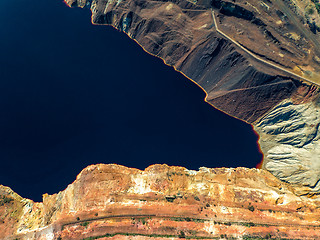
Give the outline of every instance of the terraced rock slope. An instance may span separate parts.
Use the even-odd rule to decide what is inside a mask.
[[[279,239],[320,239],[320,204],[318,200],[305,197],[298,197],[290,185],[282,182],[265,170],[240,168],[230,169],[226,168],[210,169],[202,167],[197,171],[191,171],[181,167],[170,167],[166,165],[153,165],[143,171],[116,165],[108,165],[100,164],[90,166],[83,170],[72,184],[65,190],[53,195],[44,195],[43,203],[35,203],[29,199],[24,199],[6,187],[0,186],[0,239],[35,239],[39,240],[70,239],[174,239],[182,238],[197,239],[262,239],[274,238]]]

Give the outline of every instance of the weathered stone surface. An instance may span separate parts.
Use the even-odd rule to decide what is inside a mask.
[[[260,146],[265,154],[264,167],[280,179],[284,181],[304,186],[301,189],[297,188],[296,192],[302,194],[308,194],[320,192],[320,186],[319,182],[320,176],[320,135],[319,131],[320,117],[320,111],[319,98],[314,100],[311,94],[311,101],[308,101],[308,98],[303,101],[299,101],[299,104],[295,104],[296,98],[284,101],[278,105],[256,124],[255,130],[260,134]]]
[[[230,169],[224,168],[210,169],[202,167],[198,171],[188,170],[182,167],[172,167],[165,165],[153,165],[143,171],[112,164],[108,165],[99,164],[87,167],[78,175],[77,179],[63,191],[53,195],[44,194],[43,203],[35,203],[19,196],[6,187],[0,186],[0,210],[2,218],[0,222],[0,239],[145,239],[156,239],[201,238],[214,239],[224,237],[242,239],[246,237],[304,239],[319,239],[320,213],[318,200],[304,197],[299,197],[294,194],[290,185],[282,182],[265,170],[240,168]]]

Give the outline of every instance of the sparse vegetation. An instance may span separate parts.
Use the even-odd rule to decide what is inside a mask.
[[[89,222],[85,221],[87,222],[80,223],[81,226],[86,227],[89,225]]]
[[[309,15],[315,14],[314,13],[314,8],[312,4],[309,4],[306,8],[307,9],[305,9],[307,17]]]
[[[199,223],[201,222],[202,223],[208,220],[202,219],[193,218],[185,217],[186,218],[182,217],[171,217],[170,219],[173,221],[184,221],[191,222],[191,221]]]
[[[240,224],[243,226],[250,227],[256,226],[255,225],[255,224],[251,222],[244,222]]]
[[[185,238],[186,236],[184,232],[182,231],[181,230],[178,236],[180,238]]]
[[[247,236],[243,236],[243,240],[260,240],[271,239],[272,237],[270,238],[268,237],[272,235],[267,235],[267,236],[262,238],[262,237]],[[280,238],[275,238],[278,240],[288,240],[290,239]]]
[[[9,198],[5,196],[3,199],[3,202],[5,203],[9,203],[14,200],[11,198]]]
[[[271,239],[272,237],[272,235],[271,234],[267,234],[266,237],[266,239]]]
[[[6,196],[2,196],[2,199],[0,199],[0,206],[2,206],[7,203],[9,203],[13,201],[13,199]]]
[[[167,196],[165,197],[168,202],[173,202],[176,198],[175,194],[174,196]]]
[[[144,225],[147,225],[147,222],[146,218],[136,218],[132,217],[131,220],[132,218],[132,224],[137,224],[135,223],[140,222]]]
[[[82,239],[83,240],[92,240],[99,239],[105,237],[112,237],[117,235],[130,236],[141,236],[150,237],[157,238],[155,237],[168,238],[174,238],[178,237],[181,238],[180,236],[182,236],[181,234],[182,230],[179,235],[170,235],[152,234],[146,234],[128,233],[120,233],[110,234],[108,233],[104,235],[100,236],[90,237]],[[182,238],[188,239],[220,239],[218,238],[207,237],[195,236],[185,236],[185,234],[183,231],[184,237]]]
[[[203,223],[207,220],[203,219],[192,219],[192,221],[200,223]]]
[[[320,14],[320,5],[319,0],[311,0],[315,5],[316,8],[318,13]]]
[[[231,226],[233,224],[230,222],[224,222],[223,224],[227,226]]]
[[[251,205],[248,207],[248,211],[249,210],[252,212],[256,209]]]
[[[146,225],[147,223],[146,218],[141,218],[140,220],[143,225]]]

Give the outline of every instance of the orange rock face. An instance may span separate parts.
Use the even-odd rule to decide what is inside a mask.
[[[1,239],[156,239],[176,239],[180,238],[201,239],[236,238],[242,239],[259,238],[320,239],[320,213],[318,200],[295,195],[290,186],[282,182],[266,171],[257,169],[237,168],[233,169],[221,168],[216,169],[202,168],[198,171],[188,170],[182,167],[172,167],[165,165],[153,165],[143,171],[112,164],[108,165],[100,164],[87,167],[78,175],[77,179],[63,191],[53,195],[44,194],[43,203],[37,203],[21,197],[8,188],[1,186],[0,191],[0,211],[1,215],[0,228]]]

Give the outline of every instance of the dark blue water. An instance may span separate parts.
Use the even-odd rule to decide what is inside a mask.
[[[202,90],[158,59],[147,54],[135,43],[124,34],[105,26],[92,26],[90,22],[90,10],[70,9],[60,0],[0,0],[0,155],[1,167],[0,184],[7,185],[24,197],[40,201],[43,193],[54,193],[64,189],[86,165],[97,163],[116,163],[143,169],[151,164],[160,163],[184,166],[190,169],[196,169],[201,166],[214,167],[235,167],[239,166],[254,167],[262,158],[256,143],[257,138],[250,126],[219,112],[203,101],[205,95]]]

